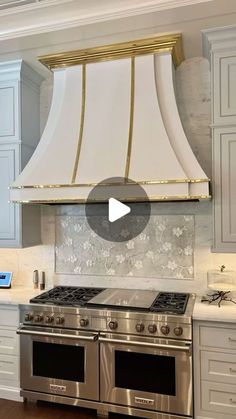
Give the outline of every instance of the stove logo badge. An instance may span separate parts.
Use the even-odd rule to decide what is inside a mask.
[[[154,405],[154,401],[153,399],[149,399],[145,398],[135,397],[135,403],[145,405]]]
[[[50,388],[52,391],[61,392],[65,392],[66,390],[66,386],[60,385],[50,384]]]

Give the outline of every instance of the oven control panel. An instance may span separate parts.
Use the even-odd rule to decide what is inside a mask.
[[[159,322],[143,320],[138,321],[133,319],[117,318],[107,318],[107,331],[115,331],[120,333],[124,333],[139,334],[149,336],[168,337],[172,338],[191,339],[192,337],[191,328],[191,324],[182,324],[167,322],[169,323],[157,321]]]
[[[58,311],[48,309],[43,311],[41,309],[40,311],[34,308],[34,310],[30,310],[30,306],[28,310],[23,311],[25,312],[21,312],[21,316],[20,321],[25,324],[32,325],[37,325],[54,327],[80,329],[90,330],[95,330],[97,331],[102,330],[106,330],[107,325],[105,317],[95,317],[87,314],[86,312],[81,314],[63,313],[58,310]]]

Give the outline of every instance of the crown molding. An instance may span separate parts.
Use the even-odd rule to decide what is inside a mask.
[[[43,1],[22,6],[14,7],[0,11],[0,40],[19,38],[19,37],[67,29],[91,24],[157,12],[187,6],[191,6],[203,3],[208,3],[215,0],[98,0],[91,0],[88,2],[81,0],[43,0]]]
[[[204,30],[202,30],[203,44],[203,54],[210,62],[211,52],[222,51],[226,46],[227,45],[231,47],[235,47],[236,45],[236,25],[229,25],[231,26],[215,28]]]

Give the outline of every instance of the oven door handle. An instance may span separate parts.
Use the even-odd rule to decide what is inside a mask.
[[[147,347],[159,349],[172,350],[187,352],[191,353],[192,346],[191,343],[187,344],[186,345],[186,346],[175,345],[163,344],[155,343],[151,343],[139,341],[126,340],[110,338],[99,336],[99,342],[110,343],[120,344],[131,345]]]
[[[22,335],[27,335],[43,337],[58,338],[68,339],[79,340],[92,341],[96,341],[98,338],[98,334],[93,334],[89,336],[83,335],[73,335],[62,333],[46,332],[31,330],[26,329],[19,327],[16,331],[17,334]]]

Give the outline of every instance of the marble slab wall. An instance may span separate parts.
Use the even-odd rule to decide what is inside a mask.
[[[55,264],[57,273],[64,273],[88,275],[111,275],[143,277],[173,278],[180,279],[193,279],[194,274],[193,267],[194,239],[194,217],[181,215],[151,215],[149,222],[143,232],[133,239],[126,242],[111,242],[103,239],[96,235],[90,228],[84,215],[65,215],[56,217],[56,223]],[[96,217],[96,223],[107,223],[106,217],[101,215]],[[134,223],[139,222],[135,218]]]

